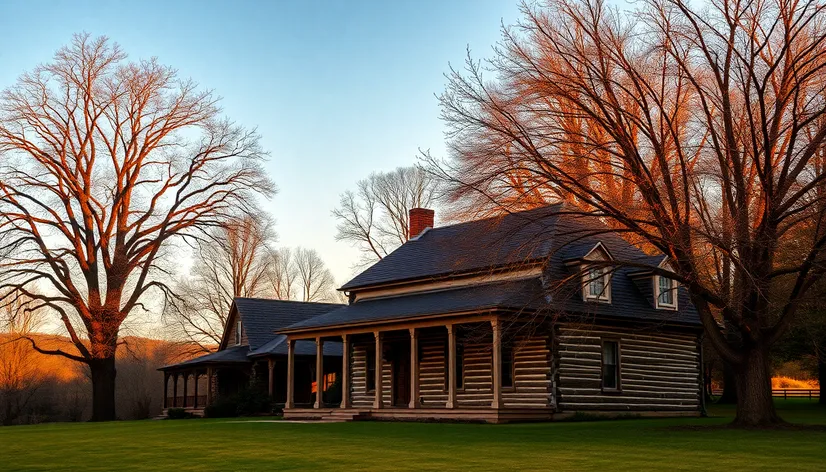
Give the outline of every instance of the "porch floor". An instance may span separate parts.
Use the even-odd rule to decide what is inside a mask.
[[[502,423],[511,422],[548,421],[570,416],[570,414],[554,413],[553,408],[525,408],[521,409],[507,408],[500,409],[484,408],[417,408],[413,409],[404,407],[366,408],[293,408],[284,410],[283,417],[287,420],[305,420],[346,421],[369,420],[400,421],[437,421]]]

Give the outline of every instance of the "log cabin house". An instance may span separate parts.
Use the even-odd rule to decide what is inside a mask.
[[[647,255],[604,226],[597,218],[568,215],[558,205],[434,229],[434,211],[414,208],[410,215],[410,240],[340,288],[349,296],[349,304],[279,329],[287,355],[285,419],[342,419],[438,420],[500,422],[561,419],[577,412],[669,416],[698,415],[701,410],[701,324],[685,288],[656,272],[669,266],[666,257]],[[319,401],[307,406],[301,361],[309,344],[316,347],[318,385],[329,371],[323,355],[332,341],[340,347],[341,401],[333,405]]]
[[[339,304],[302,302],[247,298],[236,298],[230,309],[221,342],[216,352],[160,368],[164,373],[164,417],[168,408],[183,408],[198,416],[202,416],[204,408],[218,398],[231,396],[252,384],[266,388],[276,408],[286,402],[287,350],[286,336],[276,334],[276,330],[344,306]],[[318,365],[316,358],[317,350],[313,341],[299,341],[293,345],[295,384],[293,403],[299,406],[311,406],[316,402],[317,388],[315,371]],[[342,343],[325,343],[321,359],[322,369],[327,375],[322,378],[322,392],[327,393],[341,367]]]

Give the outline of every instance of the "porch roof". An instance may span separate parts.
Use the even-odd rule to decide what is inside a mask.
[[[273,355],[282,355],[286,356],[288,353],[287,335],[278,335],[270,341],[259,348],[254,350],[249,353],[250,357]],[[316,347],[314,341],[302,341],[298,340],[295,346],[295,355],[300,356],[316,356]],[[340,342],[328,341],[323,343],[323,355],[326,356],[338,357],[342,356],[342,345]]]
[[[448,315],[458,313],[510,309],[514,310],[535,309],[542,307],[545,303],[540,280],[536,278],[482,284],[465,287],[364,300],[307,320],[292,325],[279,331],[284,332],[300,331],[307,329],[372,322],[392,321],[413,317],[421,317],[431,315]]]
[[[249,346],[245,345],[243,346],[236,346],[198,357],[182,362],[161,367],[159,370],[163,370],[181,368],[191,368],[203,365],[230,364],[237,364],[239,365],[252,362],[247,356],[249,352]]]

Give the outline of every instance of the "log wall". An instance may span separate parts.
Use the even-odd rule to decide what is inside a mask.
[[[629,329],[597,326],[579,327],[572,325],[560,325],[554,350],[559,363],[554,368],[554,385],[560,411],[695,411],[700,409],[700,380],[699,347],[696,335],[667,333],[633,331]],[[603,340],[618,340],[620,353],[620,391],[602,391],[601,352]]]

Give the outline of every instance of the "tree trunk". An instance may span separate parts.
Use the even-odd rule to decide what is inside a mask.
[[[93,393],[92,398],[92,414],[91,421],[112,421],[116,419],[115,402],[115,381],[116,377],[115,358],[114,352],[109,357],[98,359],[94,359],[89,362],[91,372]]]
[[[819,394],[819,403],[826,406],[826,398],[824,395],[824,391],[826,388],[826,360],[822,356],[818,361],[818,373],[820,393]]]
[[[735,404],[738,402],[737,383],[737,375],[735,367],[730,364],[730,363],[723,361],[723,391],[721,396],[718,400],[718,403],[725,404]]]
[[[775,425],[783,422],[777,415],[772,396],[770,371],[767,351],[759,348],[746,353],[744,362],[736,367],[736,388],[738,401],[734,424],[739,426],[754,427]]]

